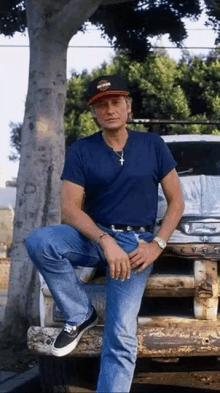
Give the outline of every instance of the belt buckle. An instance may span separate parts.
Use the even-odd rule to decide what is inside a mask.
[[[115,232],[124,232],[124,230],[122,229],[117,229],[116,230],[115,225],[110,225],[110,229]]]
[[[145,230],[144,226],[141,226],[140,229],[141,232],[145,232]]]
[[[126,230],[128,231],[132,231],[133,227],[131,226],[127,226]]]

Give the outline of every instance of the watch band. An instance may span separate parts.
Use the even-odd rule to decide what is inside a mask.
[[[152,240],[155,240],[158,244],[159,247],[163,250],[165,249],[167,245],[166,241],[165,241],[161,238],[157,236]]]

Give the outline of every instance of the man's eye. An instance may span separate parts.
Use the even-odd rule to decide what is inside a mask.
[[[97,102],[96,105],[97,108],[102,108],[106,106],[106,104],[102,102]]]

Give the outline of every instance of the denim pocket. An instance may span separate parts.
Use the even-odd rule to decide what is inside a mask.
[[[136,232],[135,235],[137,239],[146,241],[147,243],[151,242],[154,237],[154,235],[150,232]]]
[[[135,236],[134,232],[116,232],[115,239],[118,244],[126,253],[130,253],[131,252],[138,247],[138,242]]]

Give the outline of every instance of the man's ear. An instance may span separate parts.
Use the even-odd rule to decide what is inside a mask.
[[[95,111],[94,107],[91,105],[90,107],[92,116],[94,117],[92,118],[96,118],[97,117]]]
[[[129,103],[128,102],[127,107],[128,114],[130,114],[132,110],[131,107],[131,103]]]
[[[126,100],[127,110],[128,115],[127,120],[127,122],[130,122],[131,121],[133,117],[132,110],[132,98],[130,97],[126,97],[125,100]]]
[[[127,107],[128,114],[130,114],[132,111],[132,101],[131,97],[126,97],[125,99]]]

